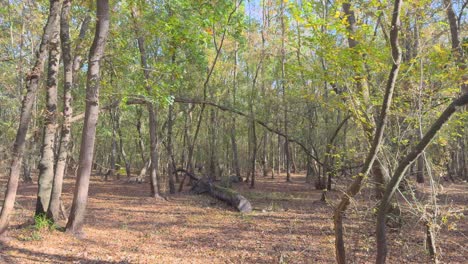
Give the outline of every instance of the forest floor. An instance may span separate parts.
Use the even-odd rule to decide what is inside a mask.
[[[336,203],[341,191],[332,191],[327,194],[329,203],[319,202],[322,193],[309,184],[304,184],[304,175],[293,175],[292,182],[286,183],[283,176],[273,179],[258,177],[256,189],[249,189],[246,183],[235,184],[235,188],[252,201],[254,212],[242,215],[220,202],[204,195],[193,195],[188,192],[189,186],[184,192],[168,196],[168,201],[149,198],[149,186],[145,184],[132,184],[117,180],[104,182],[100,177],[94,177],[90,186],[90,194],[85,229],[86,237],[82,239],[75,238],[58,230],[38,231],[30,224],[35,206],[36,184],[21,184],[9,235],[10,241],[0,243],[0,263],[206,263],[334,263],[334,241],[331,203]],[[439,232],[438,243],[442,263],[466,263],[468,239],[467,209],[468,187],[467,183],[447,184],[441,192],[439,199],[446,220]],[[358,203],[353,203],[345,218],[347,253],[350,263],[373,263],[375,254],[375,218],[372,212],[375,205],[371,191],[360,194]],[[407,207],[403,212],[403,227],[389,231],[389,263],[428,263],[429,259],[424,248],[425,228],[418,214],[411,214],[415,210]],[[71,201],[74,179],[66,179],[64,189],[64,202],[68,210]],[[0,186],[6,186],[4,177],[0,182]],[[65,226],[64,220],[57,225]]]

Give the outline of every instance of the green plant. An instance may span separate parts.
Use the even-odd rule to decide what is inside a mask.
[[[47,229],[49,230],[53,230],[57,229],[57,227],[53,221],[53,220],[48,218],[45,214],[39,214],[34,217],[35,222],[34,227],[34,229],[39,231]]]

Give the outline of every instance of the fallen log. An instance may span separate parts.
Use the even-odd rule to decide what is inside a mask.
[[[178,169],[177,172],[182,172],[196,182],[193,184],[191,191],[196,194],[201,194],[205,193],[219,200],[223,201],[237,209],[238,211],[243,213],[247,213],[252,211],[252,207],[250,202],[243,196],[232,189],[222,187],[211,182],[206,179],[200,179],[196,177],[191,173],[183,169]]]

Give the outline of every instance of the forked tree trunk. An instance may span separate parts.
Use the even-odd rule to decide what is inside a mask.
[[[9,174],[9,178],[1,212],[0,215],[0,236],[5,234],[7,230],[9,221],[9,217],[13,209],[15,201],[21,169],[23,155],[29,123],[31,119],[31,114],[39,83],[43,70],[50,38],[52,37],[52,32],[55,31],[58,26],[62,1],[58,0],[50,0],[50,5],[48,21],[45,27],[40,46],[36,56],[36,60],[34,66],[26,77],[26,88],[27,92],[22,101],[20,120],[12,152],[12,159]]]
[[[70,45],[71,45],[69,30],[69,22],[70,18],[69,16],[72,0],[65,0],[62,7],[60,25],[60,33],[62,49],[64,69],[63,112],[63,122],[61,132],[61,137],[57,161],[55,169],[52,191],[49,205],[47,213],[47,217],[53,221],[57,221],[60,215],[60,199],[62,191],[63,180],[66,169],[69,148],[69,144],[71,136],[71,125],[70,120],[72,116],[72,96],[71,91],[73,84],[73,64]]]
[[[452,102],[444,111],[436,121],[426,133],[419,143],[398,163],[398,166],[386,188],[384,196],[381,201],[378,212],[377,219],[376,236],[377,234],[377,256],[376,263],[385,263],[387,254],[386,229],[385,221],[390,202],[400,183],[403,178],[408,167],[413,163],[429,144],[441,128],[450,118],[454,114],[458,108],[460,108],[468,103],[468,93],[465,94]]]
[[[335,243],[336,257],[337,263],[342,264],[346,263],[345,245],[343,235],[343,215],[347,208],[351,200],[360,190],[362,186],[362,182],[369,173],[373,165],[382,141],[388,114],[392,100],[395,85],[400,67],[401,57],[401,52],[398,41],[398,37],[400,25],[400,20],[401,0],[395,0],[392,18],[392,27],[390,35],[390,41],[392,52],[393,65],[388,78],[383,103],[381,109],[379,121],[370,150],[360,174],[359,173],[354,181],[342,197],[341,201],[335,209],[334,214]]]
[[[358,57],[362,56],[356,48],[359,43],[356,39],[357,21],[350,2],[346,2],[342,4],[342,8],[347,18],[347,30],[349,34],[348,39],[348,45],[352,52],[354,52]],[[370,95],[368,81],[360,72],[363,72],[362,67],[366,68],[366,65],[353,64],[354,70],[356,74],[355,80],[358,91],[363,95],[364,104],[367,109],[370,109]],[[385,185],[386,180],[380,172],[387,171],[381,162],[374,162],[371,166],[371,173],[376,184],[375,189],[378,198],[382,195],[382,185]],[[372,115],[368,110],[364,110],[363,112],[365,116],[360,115],[358,119],[364,118],[367,122],[361,122],[364,131],[369,142],[372,142],[374,130],[377,125]]]
[[[60,53],[58,35],[58,28],[57,32],[53,32],[54,36],[50,43],[48,74],[46,97],[46,105],[43,135],[41,151],[41,158],[39,164],[38,189],[35,215],[42,215],[46,213],[49,205],[53,182],[54,172],[54,154],[56,133],[57,107],[57,86],[60,57]]]
[[[284,113],[284,132],[287,136],[288,132],[288,106],[286,98],[285,76],[286,72],[285,66],[286,62],[285,37],[286,29],[284,20],[285,12],[284,0],[280,2],[281,16],[281,79],[282,101],[284,110],[283,115]],[[291,157],[290,152],[289,140],[286,136],[284,146],[285,151],[286,181],[289,182],[291,181],[291,166],[290,161]]]
[[[92,163],[96,131],[96,127],[98,119],[99,109],[100,68],[100,62],[103,55],[109,31],[109,0],[97,0],[97,7],[96,16],[97,18],[95,34],[92,46],[90,50],[88,61],[89,65],[87,77],[86,100],[85,118],[82,133],[79,166],[73,201],[69,218],[66,227],[67,232],[77,235],[81,235],[85,216]]]
[[[39,164],[38,189],[35,216],[44,215],[48,209],[52,189],[54,174],[54,153],[56,133],[57,111],[57,88],[60,59],[60,27],[58,22],[52,33],[49,45],[49,49],[48,70],[46,90],[46,106],[44,120],[44,125],[41,152],[41,158]]]

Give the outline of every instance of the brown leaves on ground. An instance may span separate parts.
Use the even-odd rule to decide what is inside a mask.
[[[253,203],[254,213],[240,214],[224,204],[207,196],[197,196],[185,192],[168,197],[168,201],[150,198],[150,190],[148,184],[130,184],[119,181],[105,182],[95,178],[91,183],[84,239],[78,239],[57,230],[37,230],[30,226],[24,228],[24,223],[32,219],[37,188],[35,184],[24,184],[20,187],[15,214],[12,220],[11,241],[0,243],[0,263],[334,263],[334,242],[331,206],[320,202],[321,192],[315,190],[313,186],[304,183],[304,177],[295,174],[292,183],[285,183],[285,177],[270,179],[258,177],[256,189],[250,189],[246,183],[236,184],[236,188]],[[371,204],[367,199],[350,211],[345,220],[346,238],[349,258],[354,264],[372,262],[375,254],[374,224],[372,216],[367,213]],[[400,231],[390,233],[390,263],[423,263],[429,260],[424,248],[424,228],[416,219],[414,223],[406,223]],[[442,251],[442,258],[447,257],[451,263],[463,262],[467,253],[463,246],[468,243],[466,235],[467,227],[463,218],[456,228],[450,231],[442,230],[439,240]],[[446,193],[448,199],[455,199],[451,206],[464,209],[466,185],[461,185],[457,194]],[[64,201],[67,206],[71,203],[73,179],[66,179],[64,191]],[[340,194],[337,190],[328,195],[332,204]],[[456,218],[447,220],[455,224]],[[59,222],[58,226],[64,226],[66,222]]]

